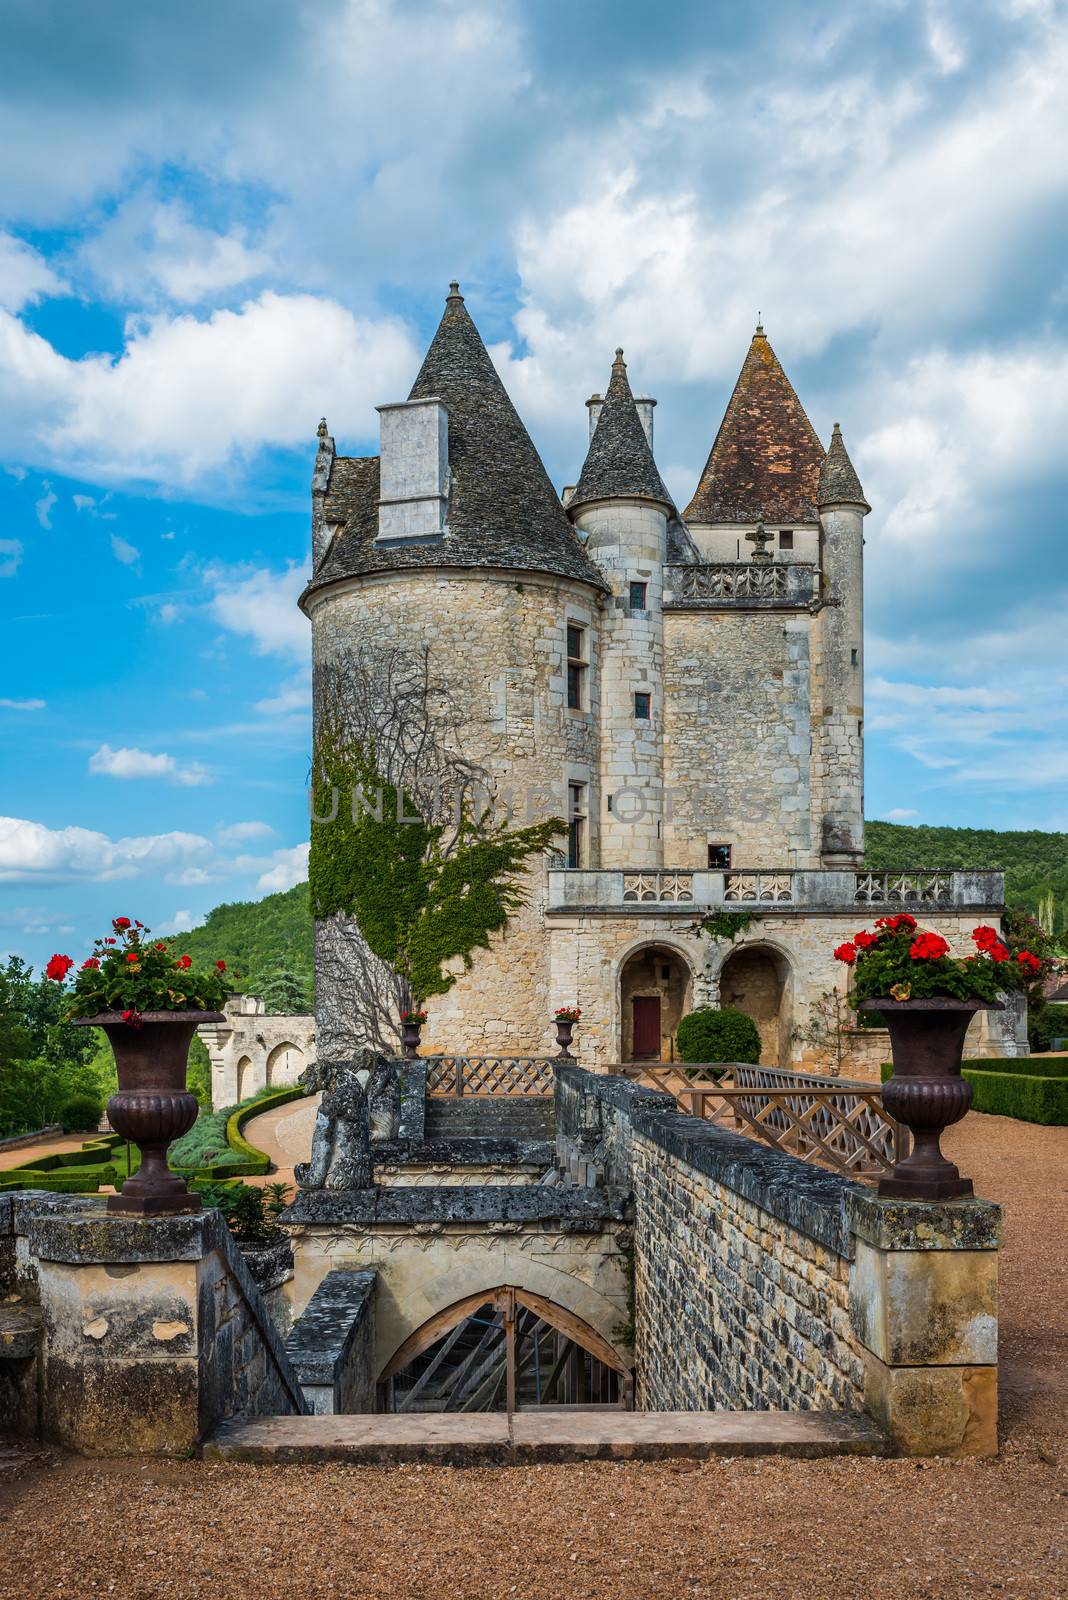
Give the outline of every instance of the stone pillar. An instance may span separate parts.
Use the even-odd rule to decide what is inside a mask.
[[[850,1318],[865,1364],[864,1408],[884,1427],[896,1453],[909,1456],[988,1456],[997,1455],[997,1260],[1001,1215],[999,1206],[972,1198],[937,1204],[881,1199],[873,1193],[852,1190],[845,1203],[855,1250],[850,1276]]]
[[[84,1454],[185,1454],[229,1415],[299,1414],[306,1409],[298,1381],[258,1291],[218,1211],[158,1218],[108,1216],[98,1203],[60,1211],[45,1209],[30,1217],[26,1243],[36,1267],[43,1327],[42,1423],[45,1439]]]
[[[621,500],[593,502],[578,512],[577,526],[585,536],[587,551],[611,584],[612,594],[603,613],[600,661],[600,865],[631,870],[663,866],[664,702],[663,582],[667,521],[663,506],[649,501]],[[644,604],[632,605],[632,584],[643,585]],[[637,714],[636,697],[648,696],[648,716]]]

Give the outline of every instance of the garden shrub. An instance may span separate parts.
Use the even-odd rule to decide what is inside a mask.
[[[99,1100],[88,1094],[73,1094],[59,1108],[59,1119],[65,1132],[80,1131],[90,1131],[96,1129],[103,1117],[103,1105]]]
[[[1029,1062],[1025,1059],[1006,1058],[967,1062],[962,1067],[962,1074],[973,1086],[972,1111],[1005,1116],[1042,1125],[1068,1125],[1068,1074],[1062,1069],[1054,1074],[1042,1074],[1038,1069],[1051,1063]],[[891,1076],[892,1066],[885,1063],[881,1069],[884,1082]]]
[[[707,1063],[734,1062],[759,1064],[761,1043],[756,1025],[747,1014],[732,1008],[700,1008],[686,1015],[677,1026],[676,1042],[680,1058],[685,1063]]]
[[[1068,1004],[1055,1003],[1045,1005],[1030,1014],[1028,1024],[1028,1035],[1031,1051],[1042,1052],[1052,1049],[1053,1039],[1062,1038],[1068,1039]]]

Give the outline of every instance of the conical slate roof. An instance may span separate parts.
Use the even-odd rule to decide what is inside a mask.
[[[813,522],[817,519],[816,498],[824,449],[759,323],[697,488],[683,516],[688,524],[745,523],[761,520],[772,523]]]
[[[449,567],[508,567],[547,572],[606,587],[570,523],[539,456],[494,367],[456,284],[452,284],[438,328],[408,398],[441,398],[448,411],[448,448],[450,476],[446,537],[425,543],[376,547],[379,458],[335,458],[324,505],[324,521],[345,523],[304,594],[340,578],[398,569]]]
[[[582,504],[597,500],[634,496],[655,500],[674,510],[673,502],[659,474],[630,389],[622,349],[617,349],[610,380],[598,420],[576,488],[567,506],[571,516]]]
[[[830,445],[821,465],[816,503],[821,507],[833,504],[855,504],[863,506],[869,513],[871,508],[866,499],[858,476],[846,450],[839,423],[835,422]]]

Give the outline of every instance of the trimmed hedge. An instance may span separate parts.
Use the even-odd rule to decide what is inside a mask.
[[[676,1045],[680,1060],[685,1063],[732,1063],[759,1064],[761,1041],[756,1025],[747,1014],[729,1007],[717,1008],[706,1007],[694,1010],[680,1020],[676,1033]]]
[[[137,1147],[131,1147],[131,1169],[127,1171],[125,1142],[120,1135],[112,1133],[86,1142],[80,1150],[42,1156],[32,1164],[0,1172],[0,1192],[21,1189],[37,1189],[67,1193],[97,1193],[101,1186],[119,1187],[139,1166]],[[209,1167],[191,1168],[171,1167],[192,1184],[224,1182],[269,1173],[271,1159],[245,1139],[241,1131],[244,1123],[256,1115],[304,1096],[305,1090],[298,1085],[263,1094],[235,1109],[227,1119],[226,1132],[234,1159]]]
[[[961,1075],[973,1085],[972,1111],[1001,1115],[1042,1125],[1068,1125],[1068,1075],[1061,1071],[1054,1075],[1042,1075],[1036,1070],[1045,1064],[1022,1059],[1007,1058],[965,1062]],[[886,1082],[892,1073],[892,1064],[882,1064],[882,1081]]]

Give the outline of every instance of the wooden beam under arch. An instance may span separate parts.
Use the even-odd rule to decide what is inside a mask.
[[[379,1381],[384,1381],[402,1370],[481,1306],[495,1303],[499,1296],[512,1294],[516,1304],[531,1310],[544,1321],[583,1348],[606,1366],[621,1374],[629,1374],[630,1370],[609,1343],[587,1323],[573,1312],[533,1292],[509,1285],[499,1285],[463,1299],[435,1314],[403,1342],[380,1375]]]

